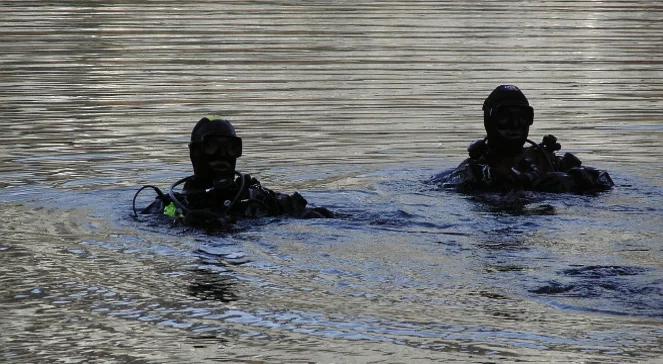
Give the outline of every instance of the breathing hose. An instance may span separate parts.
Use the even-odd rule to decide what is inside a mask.
[[[538,144],[529,139],[526,139],[527,142],[537,148],[543,155],[547,162],[549,167],[550,167],[551,171],[555,171],[554,165],[553,164],[548,155],[542,147]]]
[[[176,187],[188,181],[194,177],[190,176],[178,180],[170,186],[167,196],[158,187],[151,185],[144,185],[136,192],[133,198],[132,206],[134,214],[134,217],[138,217],[138,213],[136,209],[136,200],[138,196],[144,189],[151,188],[156,192],[158,198],[163,199],[167,198],[174,203],[176,207],[180,209],[183,213],[188,214],[194,213],[208,215],[214,218],[221,218],[225,217],[226,212],[230,211],[235,206],[244,190],[246,183],[246,176],[236,171],[233,173],[240,178],[240,187],[235,195],[228,205],[226,205],[222,213],[218,213],[205,209],[191,209],[177,197],[175,190]]]
[[[138,214],[136,208],[136,200],[138,196],[143,190],[147,188],[152,188],[157,194],[159,199],[160,198],[164,198],[165,194],[157,187],[152,185],[144,185],[136,192],[133,198],[132,205],[133,211],[134,213],[134,217],[138,218]]]

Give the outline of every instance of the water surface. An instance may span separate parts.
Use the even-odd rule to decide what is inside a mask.
[[[86,2],[0,1],[0,218],[0,330],[0,361],[15,362],[397,362],[656,362],[663,354],[662,148],[663,120],[663,7],[652,1],[435,2],[413,1],[342,2],[162,1]],[[131,218],[130,201],[136,188],[146,182],[164,187],[190,173],[186,143],[194,122],[210,113],[229,116],[244,139],[244,153],[237,167],[259,178],[265,186],[285,192],[299,190],[311,203],[340,212],[344,217],[331,220],[266,219],[240,224],[231,234],[213,235]],[[465,159],[467,143],[483,136],[481,104],[488,93],[501,82],[520,85],[536,110],[532,139],[551,133],[587,164],[609,170],[617,185],[613,191],[593,196],[521,194],[505,203],[493,195],[463,196],[424,183],[432,175]]]

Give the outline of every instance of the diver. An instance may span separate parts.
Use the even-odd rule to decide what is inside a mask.
[[[553,135],[544,136],[542,142],[537,144],[528,139],[529,127],[533,124],[534,112],[523,92],[517,87],[512,85],[500,85],[492,91],[483,103],[484,125],[487,136],[472,143],[468,148],[469,157],[453,170],[435,176],[430,180],[444,187],[464,192],[481,191],[507,192],[517,190],[567,193],[582,193],[603,191],[611,188],[615,185],[607,172],[582,165],[581,161],[571,153],[566,153],[562,156],[557,156],[555,152],[562,148]],[[531,145],[524,147],[525,142]]]
[[[157,194],[155,200],[140,212],[144,214],[159,214],[191,226],[210,228],[227,227],[242,218],[249,218],[284,215],[300,218],[326,218],[335,216],[332,212],[322,207],[312,208],[307,206],[307,201],[297,192],[290,195],[273,191],[262,186],[258,180],[247,174],[236,172],[236,161],[242,154],[242,139],[237,137],[234,127],[229,121],[215,117],[203,117],[193,128],[189,145],[190,157],[193,168],[193,175],[179,180],[172,185],[168,193],[163,193],[158,187],[147,185],[138,190],[133,200],[134,215],[138,216],[135,205],[137,196],[143,189],[152,188]],[[181,192],[176,192],[176,187],[184,183]]]

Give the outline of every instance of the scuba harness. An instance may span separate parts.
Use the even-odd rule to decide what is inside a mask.
[[[246,174],[236,172],[236,161],[242,154],[242,139],[236,136],[235,129],[229,121],[215,116],[201,118],[193,128],[189,145],[189,152],[193,169],[193,175],[178,180],[172,184],[166,193],[154,185],[144,185],[136,191],[132,202],[133,214],[136,219],[139,214],[157,214],[162,213],[172,219],[181,221],[185,224],[200,225],[235,222],[236,218],[249,217],[273,216],[283,213],[303,212],[307,202],[297,193],[291,196],[274,192],[261,186],[259,181]],[[153,202],[139,211],[136,207],[136,199],[146,189],[153,189],[157,196]],[[178,186],[183,184],[183,188],[177,192]]]
[[[547,152],[553,152],[562,148],[557,141],[556,137],[552,135],[545,135],[543,139],[542,143],[536,143],[530,139],[526,139],[527,143],[535,147],[544,157],[548,166],[553,171],[556,169]],[[487,151],[488,143],[487,145],[488,136],[474,142],[467,148],[470,159],[477,159],[484,155]]]
[[[502,171],[500,175],[511,183],[527,185],[534,183],[542,174],[539,168],[543,166],[537,166],[536,162],[528,157],[524,157],[515,164],[507,167],[508,172]],[[555,163],[551,158],[551,154],[554,159],[554,151],[561,149],[561,147],[554,136],[550,135],[546,135],[543,139],[542,143],[536,143],[526,137],[525,141],[529,144],[541,155],[550,172],[555,172],[559,170]],[[488,136],[472,143],[468,148],[470,159],[478,162],[482,160],[491,153],[488,141]],[[492,181],[494,169],[487,164],[481,168],[481,173],[487,181]]]
[[[241,195],[244,191],[246,187],[246,179],[251,176],[235,171],[234,174],[240,178],[240,187],[232,200],[226,200],[223,205],[223,209],[219,212],[208,209],[197,209],[191,208],[177,196],[181,193],[175,192],[176,187],[192,179],[194,175],[183,178],[175,182],[171,185],[167,194],[157,187],[153,185],[145,185],[138,189],[133,198],[132,205],[134,217],[138,218],[138,212],[136,208],[136,199],[143,190],[150,188],[156,192],[157,198],[163,202],[165,206],[163,212],[164,215],[173,218],[181,217],[193,214],[205,216],[215,220],[222,220],[227,218],[229,212],[237,203]],[[246,201],[255,202],[262,204],[262,201],[250,198]],[[179,209],[180,215],[179,217],[177,213]]]

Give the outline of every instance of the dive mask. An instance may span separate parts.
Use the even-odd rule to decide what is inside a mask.
[[[222,136],[210,135],[204,137],[200,145],[202,153],[209,157],[215,157],[230,158],[234,159],[239,158],[242,154],[242,138],[231,136]]]
[[[511,125],[514,127],[525,127],[533,124],[534,111],[532,107],[527,105],[510,105],[498,105],[491,107],[487,110],[488,119],[499,124],[502,121],[508,121],[511,123],[515,123],[518,125]]]

